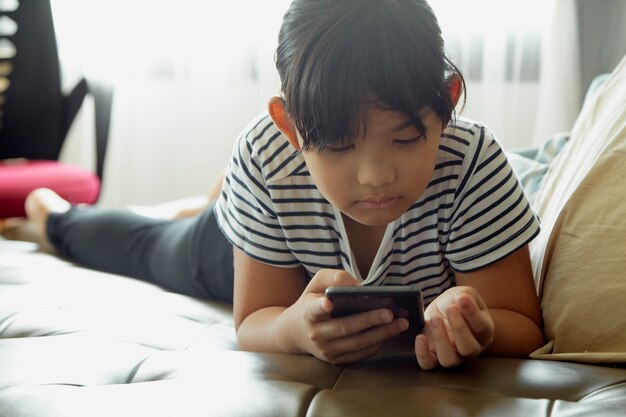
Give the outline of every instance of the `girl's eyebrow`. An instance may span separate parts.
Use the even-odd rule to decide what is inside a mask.
[[[407,118],[401,123],[392,129],[392,132],[396,133],[401,131],[414,124],[413,123],[410,119]]]
[[[404,121],[392,129],[391,131],[395,133],[399,132],[412,125],[413,125],[413,122],[408,118],[407,117]],[[420,117],[423,118],[427,116],[428,114],[432,113],[432,109],[425,109],[420,112]]]

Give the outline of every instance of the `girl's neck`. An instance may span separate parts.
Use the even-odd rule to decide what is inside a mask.
[[[359,223],[344,214],[342,214],[345,229],[348,236],[349,245],[356,261],[359,272],[363,278],[367,277],[370,269],[378,251],[387,228],[387,225],[379,226],[370,226]]]

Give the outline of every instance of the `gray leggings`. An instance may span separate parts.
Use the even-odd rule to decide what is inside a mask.
[[[156,284],[168,290],[197,297],[229,302],[233,300],[233,266],[232,247],[219,230],[211,205],[196,217],[171,221],[147,218],[122,209],[102,209],[85,207],[74,207],[66,213],[50,215],[47,225],[48,238],[61,256],[87,267],[107,272],[128,276]]]

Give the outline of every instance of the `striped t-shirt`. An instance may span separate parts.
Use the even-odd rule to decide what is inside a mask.
[[[539,233],[538,222],[502,150],[491,131],[482,124],[460,117],[452,121],[442,133],[433,177],[424,193],[400,218],[389,224],[368,275],[361,276],[352,253],[341,213],[320,194],[309,173],[302,155],[275,126],[266,112],[253,120],[237,139],[220,199],[214,208],[221,230],[231,242],[255,260],[280,267],[303,266],[311,277],[322,268],[343,269],[367,285],[420,285],[427,303],[455,284],[454,271],[471,271],[493,263],[525,245]]]

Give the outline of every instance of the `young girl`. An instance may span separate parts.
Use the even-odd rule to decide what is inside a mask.
[[[440,28],[430,8],[424,0],[294,0],[283,20],[276,57],[283,95],[269,100],[268,112],[255,119],[238,137],[221,193],[213,211],[207,209],[181,232],[177,222],[170,222],[150,239],[158,241],[161,234],[177,235],[178,258],[193,252],[186,280],[206,289],[233,278],[205,261],[214,248],[228,246],[215,238],[215,220],[234,249],[234,315],[239,347],[245,350],[312,354],[335,365],[349,363],[375,355],[384,343],[408,328],[407,320],[394,317],[388,308],[332,319],[333,304],[323,294],[329,286],[418,284],[427,302],[425,330],[415,340],[415,355],[422,369],[454,366],[481,353],[505,356],[524,356],[542,344],[539,306],[533,283],[527,244],[539,232],[537,221],[497,141],[485,125],[453,116],[454,107],[465,89],[461,75],[444,54]],[[62,214],[52,214],[47,224],[48,237],[61,253],[84,262],[70,246],[71,217],[78,219],[82,211],[74,208]],[[143,244],[138,264],[157,257],[151,245]],[[45,222],[49,207],[33,198],[41,222]],[[150,271],[142,277],[167,285]],[[108,238],[97,243],[103,249]]]

